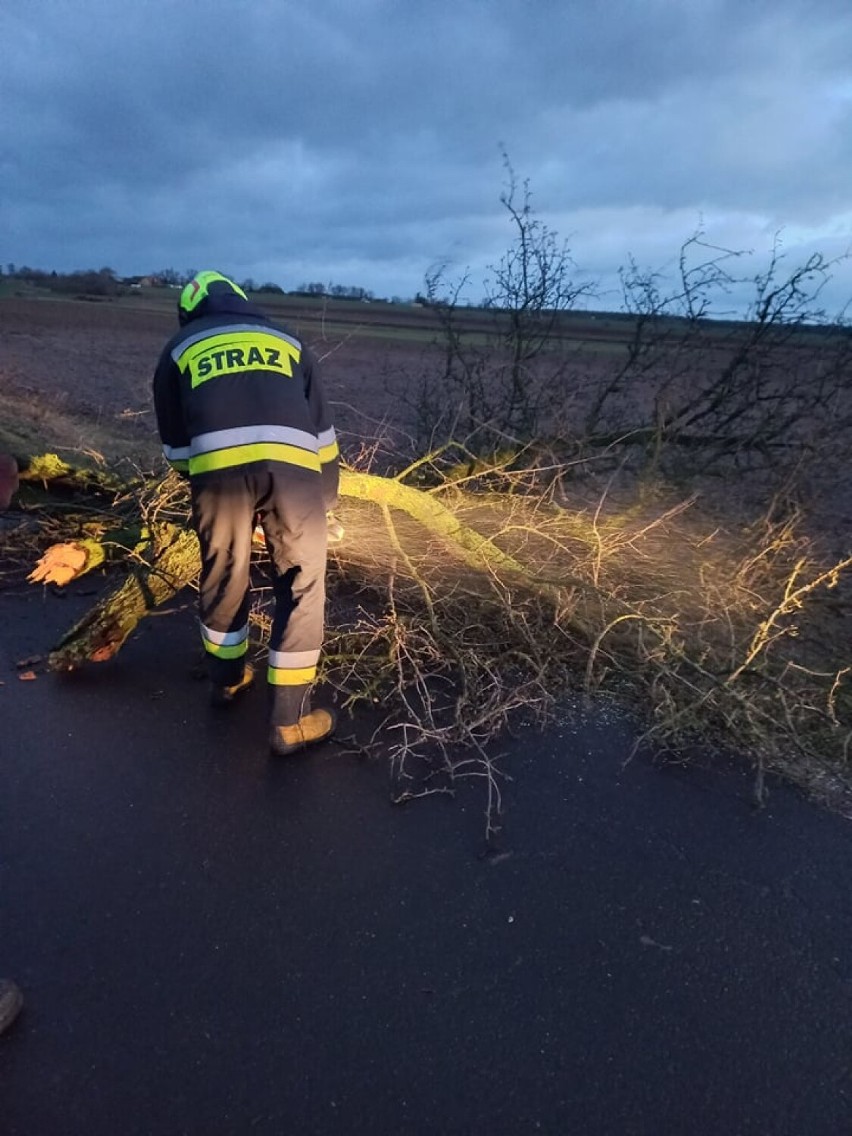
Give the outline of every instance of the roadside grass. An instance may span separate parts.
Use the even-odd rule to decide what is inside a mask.
[[[143,438],[134,428],[132,419],[95,419],[57,401],[52,402],[29,393],[0,391],[0,449],[22,458],[48,450],[58,452],[68,461],[106,463],[113,465],[129,462],[155,469],[160,449],[155,440]]]

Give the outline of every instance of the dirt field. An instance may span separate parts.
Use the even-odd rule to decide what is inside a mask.
[[[17,451],[46,446],[96,450],[110,457],[124,453],[155,462],[159,452],[150,391],[152,372],[163,345],[176,328],[173,291],[160,290],[111,302],[15,297],[0,298],[0,447]],[[425,376],[438,389],[447,351],[435,315],[424,309],[338,302],[326,304],[289,297],[272,297],[261,306],[303,338],[320,358],[344,455],[353,459],[365,442],[382,452],[410,449],[415,422],[414,403]],[[559,428],[580,428],[596,389],[624,364],[631,340],[631,325],[618,318],[576,313],[567,321],[554,368],[559,367]],[[810,491],[814,525],[827,532],[838,546],[845,543],[852,528],[852,479],[843,443],[812,464]],[[680,398],[714,351],[724,360],[730,330],[721,325],[711,332],[709,352],[702,361],[684,357],[676,343],[662,364],[676,366],[678,389],[670,385],[670,396]],[[654,374],[625,382],[618,411],[639,421],[656,399]],[[819,343],[813,332],[804,332],[788,353],[789,366],[807,378],[819,368]],[[715,475],[702,489],[708,505],[731,496]],[[615,452],[604,461],[595,453],[590,470],[612,469],[622,458]],[[467,318],[473,336],[485,330],[488,319],[481,312]],[[735,493],[741,493],[745,483],[738,477]],[[849,408],[838,407],[836,413],[849,415]]]
[[[0,300],[0,396],[25,403],[33,414],[72,416],[81,420],[82,439],[96,447],[112,437],[126,438],[133,448],[158,450],[150,389],[153,370],[162,347],[177,325],[171,310],[104,303],[13,299]],[[371,337],[362,330],[331,333],[314,319],[302,334],[322,360],[328,393],[336,406],[335,419],[344,434],[374,436],[392,409],[399,420],[401,405],[387,394],[422,369],[435,349],[427,343]],[[289,326],[299,334],[298,320]]]
[[[162,346],[176,328],[173,291],[160,289],[114,301],[0,297],[0,395],[22,398],[54,412],[80,416],[95,434],[106,432],[141,442],[156,438],[150,392],[151,376]],[[413,429],[413,404],[424,376],[441,374],[446,356],[445,336],[434,313],[421,307],[321,301],[278,296],[262,298],[259,305],[305,341],[321,359],[328,393],[335,406],[335,424],[353,445]],[[590,389],[589,378],[600,378],[622,361],[631,333],[630,325],[618,317],[579,312],[567,314],[559,341],[560,367],[569,373],[574,389],[564,391],[566,401],[581,407]],[[480,349],[495,332],[495,317],[481,312],[464,313],[464,333]]]

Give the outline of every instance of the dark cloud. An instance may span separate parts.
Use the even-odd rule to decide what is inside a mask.
[[[578,243],[593,260],[588,272],[611,277],[618,265],[601,258],[639,246],[662,262],[687,232],[675,230],[691,217],[752,243],[784,225],[805,245],[822,234],[838,245],[848,218],[845,191],[852,138],[852,85],[847,77],[852,37],[852,9],[828,0],[692,0],[615,0],[570,4],[554,0],[436,0],[418,6],[393,0],[317,0],[311,5],[240,0],[144,0],[128,6],[97,0],[30,0],[0,13],[5,68],[0,75],[0,175],[6,249],[1,259],[64,268],[106,264],[125,272],[216,263],[293,287],[306,277],[362,284],[381,293],[414,294],[429,264],[446,257],[480,275],[510,237],[499,206],[504,145],[520,177],[529,177],[536,206],[556,225],[585,226]]]

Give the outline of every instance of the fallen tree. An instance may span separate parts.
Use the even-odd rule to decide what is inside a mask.
[[[380,703],[385,711],[379,736],[393,763],[399,798],[451,787],[455,776],[482,776],[489,788],[489,817],[496,816],[499,788],[488,743],[519,718],[544,724],[569,693],[609,690],[640,715],[643,739],[677,754],[696,742],[740,750],[755,762],[760,790],[765,769],[783,770],[822,795],[845,795],[852,731],[847,597],[843,588],[852,557],[825,564],[801,533],[798,516],[766,517],[725,530],[696,511],[694,498],[664,502],[651,494],[618,503],[605,490],[597,500],[567,500],[552,477],[481,464],[465,479],[441,477],[437,462],[423,459],[394,477],[346,468],[341,477],[341,513],[348,535],[330,559],[328,631],[320,675],[347,708]],[[173,475],[121,484],[47,475],[44,461],[23,469],[22,484],[95,496],[82,568],[125,572],[49,653],[49,667],[60,671],[113,657],[142,618],[196,579],[199,564],[197,540],[188,525],[187,488]],[[81,544],[79,515],[66,509],[49,529],[67,545]],[[253,620],[259,648],[269,628],[269,593],[259,582]]]
[[[49,656],[50,670],[70,670],[87,662],[103,662],[115,655],[141,619],[198,577],[201,553],[193,530],[168,521],[139,526],[134,547],[135,569],[119,586],[108,593],[62,639]],[[395,478],[381,477],[367,472],[342,469],[339,495],[378,505],[391,531],[390,509],[408,514],[428,532],[443,540],[451,552],[472,571],[515,579],[520,585],[546,593],[553,585],[535,579],[528,568],[500,549],[494,542],[463,523],[440,500]],[[29,577],[30,581],[64,584],[105,562],[116,545],[117,534],[108,530],[100,541],[88,539],[52,546]],[[92,481],[85,471],[73,470],[54,461],[54,455],[42,455],[30,461],[21,476],[22,481],[54,482],[84,488],[100,487],[111,482]],[[175,491],[174,478],[163,480],[171,497]],[[126,552],[126,530],[121,530],[124,538],[120,545]]]

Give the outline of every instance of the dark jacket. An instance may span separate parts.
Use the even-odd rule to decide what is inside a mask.
[[[191,320],[169,340],[162,352],[152,383],[158,427],[165,457],[173,467],[194,480],[251,466],[288,465],[316,472],[321,478],[327,510],[337,502],[339,452],[316,358],[299,340],[235,294],[209,295]]]

